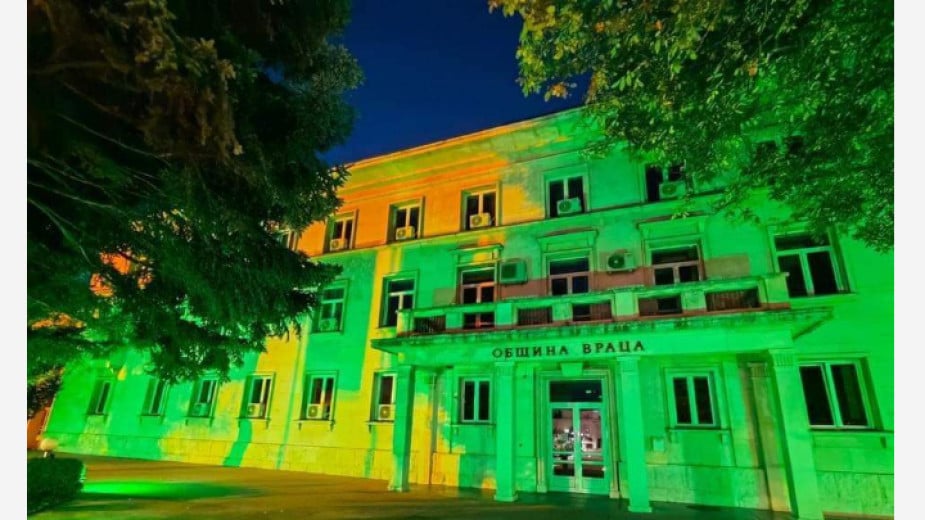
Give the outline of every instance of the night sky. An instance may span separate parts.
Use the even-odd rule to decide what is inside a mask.
[[[549,113],[581,104],[581,93],[565,100],[544,101],[541,94],[524,97],[516,80],[518,71],[515,55],[522,19],[518,16],[506,18],[497,10],[489,14],[487,0],[353,0],[353,17],[342,41],[358,60],[365,75],[365,83],[346,98],[359,112],[353,132],[344,145],[329,152],[325,157],[334,162],[351,162]]]

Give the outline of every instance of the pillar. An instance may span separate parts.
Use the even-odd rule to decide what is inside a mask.
[[[389,491],[405,492],[409,491],[409,481],[412,429],[414,409],[414,367],[409,365],[400,365],[397,370],[395,383],[396,389],[395,417],[393,427],[393,473],[388,487]]]
[[[496,373],[497,389],[495,393],[496,401],[495,417],[496,421],[496,490],[495,501],[513,502],[517,499],[515,475],[516,451],[516,425],[514,362],[502,362],[496,364]]]
[[[648,513],[652,511],[649,499],[647,464],[645,458],[645,437],[643,429],[641,394],[639,379],[638,356],[624,356],[618,357],[619,379],[619,386],[618,397],[622,414],[618,425],[624,432],[622,449],[626,466],[629,491],[629,502],[628,511],[638,513]]]
[[[780,415],[780,422],[785,464],[792,515],[799,520],[823,520],[814,457],[814,453],[799,368],[796,363],[794,349],[770,349],[769,353],[771,362],[773,387]]]

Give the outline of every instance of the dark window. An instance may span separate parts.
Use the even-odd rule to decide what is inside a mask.
[[[386,280],[386,299],[385,312],[380,325],[383,326],[395,326],[397,322],[398,311],[400,310],[413,308],[414,300],[414,281],[409,279],[401,280]]]
[[[675,419],[677,425],[692,426],[712,426],[716,424],[713,399],[708,375],[694,375],[672,377],[672,384],[675,406]]]
[[[379,379],[378,397],[377,404],[393,404],[393,397],[394,375],[380,375],[378,381]]]
[[[496,204],[496,193],[492,191],[483,192],[466,195],[465,202],[464,229],[472,229],[475,227],[485,227],[497,225]],[[480,219],[476,226],[472,226],[472,218],[480,214],[484,215],[487,214],[490,220],[489,224]]]
[[[462,387],[461,421],[466,422],[488,422],[490,419],[490,382],[487,380],[463,380]]]
[[[549,213],[551,217],[556,217],[563,213],[559,211],[561,201],[571,199],[576,199],[577,204],[568,214],[583,212],[586,210],[586,204],[584,198],[583,177],[572,177],[572,178],[550,181],[548,185],[549,203]]]
[[[676,419],[678,424],[692,424],[692,417],[688,389],[687,380],[683,378],[675,378],[673,381],[676,412]]]
[[[460,281],[461,302],[465,304],[494,302],[495,291],[495,270],[493,266],[489,268],[482,268],[466,269],[461,272]]]
[[[663,176],[661,167],[651,165],[646,167],[645,176],[646,174],[646,182],[647,200],[650,202],[656,202],[660,200],[659,188],[663,180]]]
[[[550,402],[602,402],[602,385],[600,380],[578,380],[576,381],[552,381],[550,384]]]
[[[822,366],[805,366],[800,368],[801,379],[803,386],[805,402],[807,409],[810,424],[817,426],[834,426],[833,416],[827,393],[825,380]]]
[[[700,281],[701,277],[699,250],[697,246],[693,245],[685,247],[652,251],[651,256],[655,285],[669,285],[680,283]]]
[[[590,278],[590,269],[589,262],[587,258],[550,261],[549,266],[550,293],[554,295],[577,294],[587,293],[590,288],[589,284]]]
[[[799,367],[800,371],[809,422],[811,426],[832,427],[869,427],[870,423],[863,397],[863,391],[858,366],[853,363],[823,363]]]
[[[790,296],[795,297],[817,295],[834,294],[840,292],[838,275],[836,269],[834,250],[827,237],[818,237],[805,233],[803,234],[787,235],[775,237],[775,246],[777,250],[777,261],[780,272],[787,273],[787,283]]]

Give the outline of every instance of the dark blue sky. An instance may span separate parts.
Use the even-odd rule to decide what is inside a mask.
[[[325,155],[333,162],[350,162],[464,134],[564,109],[581,103],[580,95],[564,100],[544,101],[541,95],[524,96],[515,80],[518,72],[515,54],[522,22],[519,17],[506,18],[498,11],[489,14],[487,0],[353,0],[353,18],[342,41],[357,58],[365,76],[364,85],[348,95],[348,101],[358,110],[358,118],[352,134],[344,144]]]

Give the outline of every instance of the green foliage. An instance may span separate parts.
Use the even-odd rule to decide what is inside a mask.
[[[76,497],[82,487],[85,473],[85,467],[83,462],[77,459],[61,458],[32,458],[27,460],[27,505],[28,515],[71,500]]]
[[[39,374],[83,354],[102,355],[127,345],[149,352],[157,371],[169,379],[195,377],[206,369],[224,372],[249,352],[262,351],[266,337],[294,331],[316,300],[310,289],[329,282],[338,271],[287,249],[272,230],[299,229],[334,212],[340,203],[335,194],[348,172],[325,162],[320,154],[346,139],[354,118],[342,95],[360,83],[361,73],[349,52],[327,40],[345,27],[349,13],[348,0],[263,1],[107,0],[86,4],[77,0],[51,0],[28,4],[28,361],[30,374]]]
[[[649,3],[620,0],[491,0],[490,7],[500,7],[507,16],[518,14],[525,20],[517,53],[524,93],[544,92],[546,97],[570,95],[573,78],[587,76],[586,113],[605,133],[596,150],[626,144],[635,152],[658,164],[685,161],[687,174],[699,183],[729,182],[720,206],[739,216],[748,216],[747,200],[756,193],[789,205],[796,219],[806,220],[817,230],[838,226],[881,252],[893,248],[893,3],[870,0],[851,1],[766,0],[747,2],[658,0]],[[801,135],[800,153],[756,154],[759,141],[775,136]]]
[[[51,369],[27,382],[27,419],[31,419],[36,413],[46,407],[50,406],[61,384],[62,369]]]

